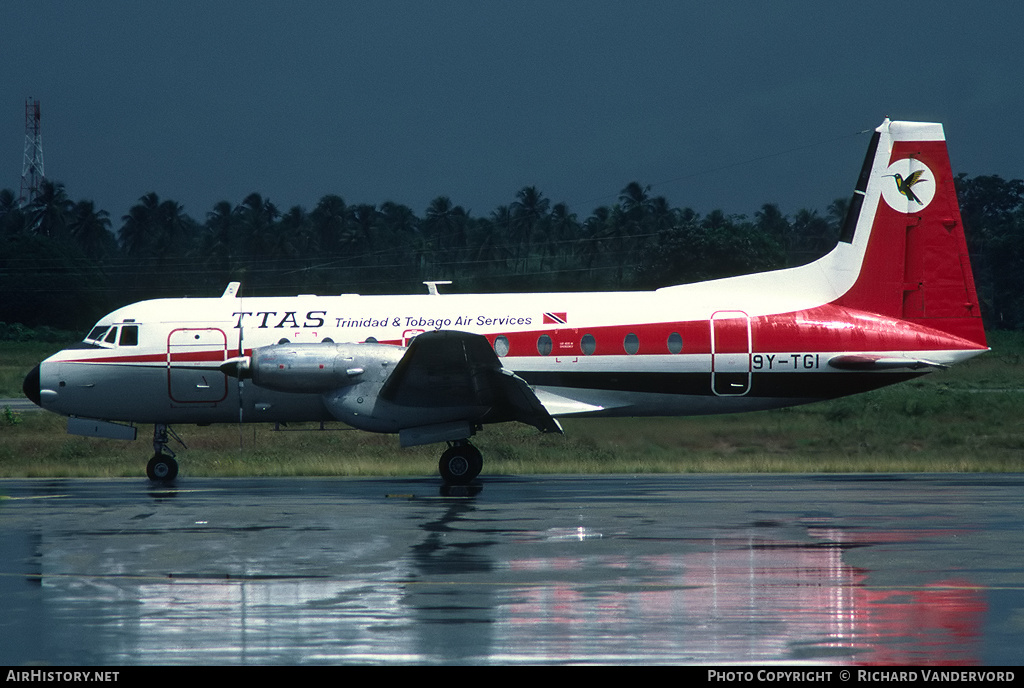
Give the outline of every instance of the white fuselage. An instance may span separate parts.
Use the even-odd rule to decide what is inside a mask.
[[[227,376],[217,368],[226,360],[267,345],[375,341],[402,347],[423,331],[446,329],[485,335],[504,365],[532,384],[550,414],[683,415],[753,410],[801,403],[869,389],[920,374],[903,369],[868,371],[834,369],[828,362],[842,355],[863,354],[896,359],[921,359],[948,366],[985,349],[952,345],[936,335],[922,341],[920,331],[907,340],[892,319],[814,305],[804,296],[737,289],[753,279],[737,278],[717,284],[749,298],[725,299],[707,283],[648,292],[469,295],[362,296],[358,295],[159,300],[143,302],[114,311],[97,325],[99,339],[55,355],[41,364],[42,407],[62,414],[132,422],[192,423],[332,420],[318,393],[278,392]],[[864,347],[862,329],[866,324],[876,331]],[[106,328],[133,329],[132,338]],[[777,310],[780,304],[806,307]],[[714,305],[704,296],[715,293]]]

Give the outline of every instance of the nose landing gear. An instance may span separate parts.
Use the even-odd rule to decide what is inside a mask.
[[[175,459],[171,456],[158,453],[151,458],[147,465],[147,475],[150,480],[156,482],[169,482],[174,480],[178,473],[178,465]]]
[[[155,453],[146,466],[147,475],[150,480],[156,482],[171,482],[176,478],[179,468],[174,453],[168,446],[169,441],[168,435],[173,436],[184,448],[184,444],[167,424],[155,424],[154,429],[154,435],[153,444]]]

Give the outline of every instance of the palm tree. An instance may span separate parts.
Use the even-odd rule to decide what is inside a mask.
[[[322,254],[336,254],[349,239],[348,219],[349,215],[347,207],[343,199],[336,195],[327,195],[322,197],[310,215],[312,223],[313,235]]]
[[[649,223],[652,230],[660,234],[671,231],[676,228],[679,222],[679,212],[675,209],[671,207],[665,197],[658,196],[650,200],[649,211]]]
[[[508,260],[512,254],[508,248],[511,235],[512,216],[509,206],[501,205],[491,212],[490,216],[479,224],[477,231],[480,238],[476,241],[477,251],[476,260],[498,263],[490,269],[503,271],[509,269]]]
[[[159,204],[155,218],[157,231],[155,238],[155,247],[157,256],[163,259],[185,255],[190,251],[194,237],[193,232],[193,221],[185,214],[183,205],[173,200],[166,200]]]
[[[756,228],[761,234],[772,239],[782,247],[784,251],[788,252],[791,235],[790,223],[780,210],[777,204],[765,203],[754,215]]]
[[[650,186],[645,187],[634,181],[630,183],[620,192],[619,201],[624,214],[628,217],[629,221],[640,226],[652,210],[652,200],[649,194]]]
[[[828,220],[818,215],[816,210],[801,209],[795,214],[792,224],[793,241],[789,249],[789,254],[790,263],[795,265],[807,263],[823,255],[830,247],[829,243],[831,226]]]
[[[94,202],[82,200],[73,206],[69,227],[71,235],[90,258],[99,259],[111,254],[116,250],[116,241],[110,230],[111,223],[108,212],[104,210],[96,210]]]
[[[31,232],[52,238],[62,238],[66,236],[68,220],[73,204],[68,197],[63,184],[44,179],[41,184],[40,193],[27,205],[27,224]]]
[[[635,180],[622,189],[614,218],[613,232],[615,237],[614,250],[620,261],[618,272],[620,285],[623,277],[623,265],[633,266],[637,265],[646,245],[653,242],[656,232],[652,222],[654,211],[657,204],[649,194],[650,186],[642,186]]]
[[[138,203],[131,207],[128,213],[122,217],[122,225],[118,234],[121,246],[128,257],[140,257],[148,255],[156,243],[154,235],[157,230],[160,202],[158,195],[154,192],[150,192],[141,197]]]
[[[405,205],[388,201],[381,205],[377,217],[375,242],[378,248],[377,264],[408,267],[414,262],[419,238],[420,220],[411,208]]]
[[[584,257],[585,267],[589,273],[594,269],[595,258],[601,255],[601,244],[607,232],[612,221],[612,209],[607,206],[600,206],[594,210],[584,223],[582,237],[581,236],[582,253]],[[605,267],[598,264],[598,268]]]
[[[549,245],[549,255],[560,255],[571,259],[575,257],[576,240],[580,231],[580,225],[575,214],[571,212],[565,203],[558,203],[553,206],[549,218],[549,236],[552,240]]]
[[[375,205],[369,204],[359,204],[351,209],[351,222],[353,233],[352,249],[365,260],[365,253],[373,249],[375,230],[378,226],[380,214]]]
[[[8,235],[19,234],[23,231],[25,222],[24,214],[19,206],[17,198],[12,190],[8,189],[4,189],[0,191],[0,236]]]
[[[829,206],[827,210],[827,217],[832,230],[828,240],[831,246],[833,237],[836,244],[843,231],[846,218],[850,205],[850,198],[837,198]]]
[[[275,236],[276,240],[273,246],[274,252],[283,258],[295,258],[309,253],[312,240],[310,219],[303,207],[295,205],[281,216]]]
[[[232,205],[229,201],[223,200],[215,205],[213,210],[207,214],[207,219],[204,226],[205,230],[201,248],[207,263],[222,273],[221,277],[229,277],[233,267],[233,258],[236,254],[236,218]]]
[[[276,242],[274,235],[277,220],[281,214],[273,203],[254,192],[248,195],[235,210],[243,240],[248,249],[247,253],[255,260],[274,259],[273,247]]]
[[[380,205],[379,218],[381,226],[386,232],[391,241],[410,241],[414,233],[418,230],[420,221],[412,209],[404,205],[388,201]]]
[[[516,199],[510,206],[513,234],[512,240],[516,247],[516,260],[517,268],[521,263],[523,272],[527,272],[534,234],[541,228],[548,215],[549,201],[534,185],[521,189],[516,195]]]
[[[422,226],[427,239],[436,250],[445,251],[464,247],[466,238],[465,234],[467,214],[461,206],[453,205],[449,197],[442,196],[434,199],[427,208]]]

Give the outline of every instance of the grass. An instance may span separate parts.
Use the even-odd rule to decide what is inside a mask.
[[[962,365],[909,382],[862,395],[795,408],[747,414],[683,418],[623,419],[563,419],[566,436],[543,436],[521,424],[489,426],[473,440],[485,455],[485,474],[561,474],[731,472],[1024,472],[1024,334],[997,332],[990,337],[993,351]],[[438,445],[400,450],[396,438],[359,432],[338,424],[327,432],[310,427],[277,433],[268,425],[194,427],[176,426],[189,450],[174,445],[185,476],[285,476],[436,475]],[[0,477],[141,476],[150,453],[148,425],[140,427],[140,442],[121,442],[66,435],[64,419],[47,413],[0,414]],[[0,346],[0,396],[19,396],[22,376],[54,345],[4,344]]]

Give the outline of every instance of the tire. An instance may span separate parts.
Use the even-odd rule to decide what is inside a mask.
[[[439,464],[439,473],[446,484],[455,485],[468,485],[478,476],[482,469],[482,457],[479,451],[473,446],[468,443],[451,447],[442,454]]]
[[[174,458],[161,454],[155,454],[147,465],[147,475],[151,481],[158,482],[169,482],[174,480],[178,473],[178,465]]]

